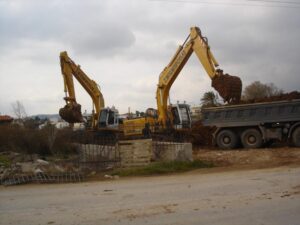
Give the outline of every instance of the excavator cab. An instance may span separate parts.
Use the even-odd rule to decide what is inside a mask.
[[[118,129],[119,121],[119,115],[118,110],[113,107],[111,108],[106,107],[108,108],[103,108],[100,112],[98,123],[98,128],[105,128]]]
[[[178,104],[170,105],[171,115],[173,127],[176,129],[191,128],[191,122],[192,124],[191,117],[190,108],[188,104],[182,103],[184,104]]]

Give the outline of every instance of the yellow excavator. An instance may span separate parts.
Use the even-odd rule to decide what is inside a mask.
[[[82,70],[79,65],[76,65],[74,61],[69,57],[66,51],[60,52],[60,64],[64,82],[64,88],[66,105],[58,111],[61,118],[72,124],[79,122],[83,122],[83,117],[81,111],[81,105],[77,103],[75,94],[75,90],[74,86],[73,75],[90,96],[92,98],[93,106],[92,114],[91,119],[91,127],[94,131],[100,127],[107,128],[113,128],[118,127],[118,111],[113,108],[105,108],[104,99],[99,86],[96,82],[88,77]]]
[[[146,128],[153,132],[154,132],[163,128],[182,129],[191,127],[191,119],[189,107],[187,104],[180,104],[168,105],[169,92],[172,85],[190,57],[194,51],[212,81],[212,85],[218,92],[225,102],[236,102],[240,101],[242,88],[242,83],[239,77],[224,74],[222,70],[218,68],[219,66],[210,49],[207,38],[203,36],[199,28],[197,27],[192,27],[188,36],[183,44],[179,47],[169,63],[164,69],[160,75],[156,93],[157,108],[157,112],[151,111],[150,116],[131,120],[124,121],[124,133],[130,135],[138,135],[145,131]]]

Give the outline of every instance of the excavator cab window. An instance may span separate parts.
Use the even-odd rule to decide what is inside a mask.
[[[185,106],[181,107],[179,106],[180,113],[182,122],[183,123],[189,122],[189,116],[187,107],[183,107]]]
[[[104,110],[101,110],[99,118],[99,127],[106,127],[107,123],[107,116],[108,112],[105,108]]]
[[[100,113],[99,119],[99,123],[98,127],[100,128],[113,127],[118,126],[119,123],[118,112],[115,111],[107,108],[106,109],[102,109]]]
[[[189,105],[185,104],[177,104],[179,105],[172,106],[172,110],[173,122],[174,126],[179,129],[186,128],[190,128],[191,126],[191,119]]]

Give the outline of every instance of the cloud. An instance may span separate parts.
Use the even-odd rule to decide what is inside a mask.
[[[63,86],[58,56],[60,51],[67,50],[70,56],[91,78],[99,83],[108,106],[115,105],[121,112],[127,112],[129,105],[132,110],[144,110],[149,107],[156,107],[155,94],[158,76],[174,54],[178,45],[183,43],[189,32],[189,28],[196,25],[201,28],[203,35],[207,36],[213,53],[224,71],[241,77],[245,86],[256,80],[266,83],[272,82],[277,86],[287,91],[299,90],[300,84],[298,64],[300,56],[299,31],[300,14],[295,9],[224,5],[173,3],[133,0],[122,1],[118,0],[88,0],[83,2],[78,0],[52,1],[24,0],[0,0],[0,113],[11,113],[11,103],[17,100],[23,101],[28,114],[47,113],[56,113],[64,103]],[[211,90],[209,78],[196,57],[192,56],[172,87],[170,92],[173,103],[179,100],[197,104],[205,91]],[[75,84],[78,101],[82,104],[84,109],[91,111],[91,99],[79,84]]]
[[[76,33],[69,33],[63,38],[68,45],[72,48],[77,55],[84,54],[89,55],[95,57],[110,57],[121,52],[125,49],[133,45],[135,41],[135,38],[131,30],[125,27],[114,24],[96,24],[88,27],[90,28],[83,33],[79,35]]]

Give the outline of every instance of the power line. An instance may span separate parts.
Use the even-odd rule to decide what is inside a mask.
[[[256,2],[271,3],[286,4],[296,5],[300,5],[300,2],[291,1],[287,1],[271,0],[246,0],[244,1],[252,2]]]
[[[290,2],[292,1],[286,2],[281,1],[261,0],[244,0],[247,2],[243,3],[228,2],[210,1],[204,1],[186,0],[147,0],[149,1],[156,2],[175,3],[188,3],[197,4],[216,5],[235,6],[248,6],[257,7],[276,8],[282,8],[295,9],[299,9],[300,7],[300,3],[296,2]],[[248,3],[252,2],[263,3],[261,4],[250,4]],[[267,4],[263,4],[266,3],[273,3],[273,5]],[[280,4],[289,4],[287,5],[278,5]]]

